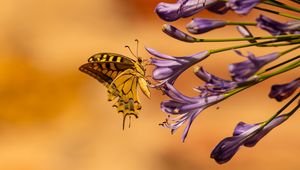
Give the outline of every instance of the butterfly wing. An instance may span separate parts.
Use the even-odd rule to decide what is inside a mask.
[[[134,67],[133,60],[129,58],[118,54],[110,53],[99,53],[94,55],[88,59],[88,63],[85,64],[80,67],[79,70],[95,78],[101,83],[107,87],[108,87],[115,78],[122,72],[127,69],[132,68]]]
[[[89,58],[87,63],[83,65],[79,68],[82,72],[86,73],[95,78],[101,83],[105,85],[108,89],[108,100],[111,101],[118,98],[116,103],[112,106],[117,108],[118,112],[123,114],[123,129],[125,122],[127,116],[131,117],[132,116],[138,118],[138,112],[141,108],[141,104],[137,94],[138,92],[137,88],[140,86],[144,94],[146,94],[149,98],[150,93],[143,75],[135,70],[134,60],[122,55],[111,53],[98,53]]]
[[[109,98],[113,98],[114,94],[118,94],[118,98],[117,102],[112,106],[116,108],[117,108],[118,112],[123,114],[123,129],[124,127],[125,121],[127,116],[131,117],[132,116],[138,118],[138,112],[141,108],[141,104],[137,94],[138,82],[139,77],[135,71],[131,69],[128,69],[120,74],[112,83],[108,88],[108,92]]]

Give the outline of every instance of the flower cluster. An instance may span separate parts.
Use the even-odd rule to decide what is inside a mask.
[[[261,69],[275,60],[288,53],[298,49],[300,45],[294,46],[283,51],[273,50],[260,57],[256,57],[251,51],[246,56],[239,49],[254,46],[258,48],[264,48],[300,44],[300,18],[292,15],[260,7],[261,4],[283,8],[291,11],[300,13],[300,9],[292,7],[280,2],[267,0],[229,0],[225,1],[217,0],[179,0],[174,3],[168,3],[162,2],[157,5],[155,11],[158,16],[165,21],[172,22],[182,18],[190,17],[205,9],[212,12],[222,15],[226,14],[230,10],[241,16],[246,15],[253,10],[260,10],[287,17],[291,20],[284,22],[277,21],[264,15],[259,15],[254,22],[236,22],[217,19],[201,18],[197,17],[192,19],[186,26],[187,33],[177,28],[170,24],[164,24],[161,31],[178,40],[189,43],[242,41],[241,45],[232,46],[218,49],[204,50],[192,55],[182,56],[172,56],[161,53],[151,48],[145,48],[154,57],[150,59],[150,63],[155,67],[152,74],[152,77],[157,83],[151,86],[162,91],[171,99],[161,102],[161,108],[167,115],[167,119],[160,125],[170,129],[172,133],[186,123],[181,140],[185,141],[193,121],[205,109],[269,78],[294,69],[298,69],[300,62],[299,56],[287,60],[283,62],[263,70]],[[212,150],[211,157],[221,164],[230,160],[241,146],[252,147],[273,129],[287,120],[300,106],[299,101],[293,110],[285,114],[281,114],[288,106],[299,98],[300,93],[298,93],[281,109],[269,119],[263,122],[254,124],[249,124],[242,122],[238,123],[232,136],[224,139]],[[186,95],[177,90],[175,86],[177,78],[184,72],[208,57],[213,57],[214,53],[219,53],[228,50],[234,50],[237,55],[245,57],[245,61],[229,64],[228,71],[232,80],[227,80],[207,72],[203,67],[197,66],[194,67],[194,74],[205,83],[193,89],[200,93],[192,97]],[[289,83],[283,84],[273,85],[268,97],[281,101],[293,95],[300,86],[300,76]],[[195,37],[189,34],[196,35],[223,28],[227,26],[236,26],[238,31],[243,37],[238,37],[222,39],[207,39]],[[268,32],[266,36],[257,37],[248,30],[249,25]]]

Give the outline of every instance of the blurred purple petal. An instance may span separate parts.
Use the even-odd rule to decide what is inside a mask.
[[[206,8],[208,6],[215,3],[218,0],[178,0],[176,3],[172,3],[160,2],[156,7],[155,11],[161,19],[165,20],[166,21],[174,21],[180,18],[183,18],[191,16]]]
[[[227,7],[230,8],[236,12],[237,14],[246,15],[259,3],[262,1],[260,0],[228,0],[228,2],[226,4]]]
[[[182,136],[182,140],[184,141],[187,135],[191,125],[194,119],[199,115],[201,111],[210,106],[222,100],[224,97],[223,95],[219,95],[203,97],[199,96],[195,97],[189,97],[182,94],[170,84],[166,82],[166,86],[164,89],[165,94],[169,96],[172,100],[163,101],[161,104],[161,109],[168,114],[172,115],[177,117],[173,117],[169,116],[166,121],[162,123],[163,126],[168,128],[172,130],[171,131],[173,134],[180,126],[186,122],[188,122],[187,123],[186,127]]]
[[[230,64],[229,66],[229,70],[233,79],[234,80],[238,82],[242,82],[248,79],[254,75],[257,71],[265,65],[273,61],[279,57],[280,55],[280,53],[276,52],[259,57],[255,57],[253,53],[248,52],[248,56],[245,56],[243,57],[247,57],[249,60],[237,63]],[[239,55],[243,56],[239,51],[236,51],[238,55]]]
[[[300,78],[298,78],[286,84],[273,85],[269,94],[270,99],[271,98],[275,98],[277,101],[281,101],[287,98],[293,94],[300,86]]]
[[[153,58],[150,59],[151,64],[155,65],[155,67],[153,71],[153,79],[158,81],[159,82],[156,86],[156,87],[160,87],[164,85],[167,82],[171,84],[173,84],[179,75],[185,71],[187,69],[193,65],[204,59],[209,56],[209,52],[207,51],[203,51],[190,56],[180,57],[175,57],[160,53],[150,48],[146,48],[147,51],[151,54],[161,59]]]
[[[188,42],[195,42],[197,39],[185,33],[173,26],[168,24],[164,24],[162,28],[163,32],[164,32],[168,35],[172,37],[181,41]]]
[[[225,93],[237,87],[237,83],[233,81],[227,80],[225,80],[209,73],[205,71],[202,67],[195,67],[194,72],[197,77],[206,82],[203,87],[199,87],[196,89],[200,89],[198,90],[206,92],[210,95],[213,94],[218,94]]]
[[[241,134],[246,131],[247,131],[253,127],[257,125],[258,124],[248,124],[243,122],[239,122],[241,123],[238,123],[234,130],[233,135],[233,136],[237,136]]]
[[[211,5],[206,8],[208,11],[213,12],[219,14],[223,14],[227,13],[228,9],[229,10],[231,9],[226,6],[226,2],[223,2],[219,1]]]
[[[256,145],[256,143],[260,141],[260,139],[261,139],[267,134],[274,128],[276,127],[288,119],[288,116],[286,115],[283,115],[279,116],[274,119],[261,130],[256,134],[254,135],[250,138],[244,143],[244,146],[248,147],[252,147]],[[257,125],[258,127],[258,124]]]
[[[273,119],[273,120],[263,127],[262,126],[264,122],[255,124],[248,124],[241,122],[237,125],[235,129],[232,137],[228,137],[222,140],[214,149],[211,154],[211,158],[215,159],[219,164],[225,163],[229,161],[235,154],[238,151],[239,147],[243,145],[247,147],[252,147],[274,128],[276,127],[288,119],[289,116],[285,114],[277,117]]]
[[[216,162],[220,164],[226,163],[227,162],[233,157],[240,147],[241,146],[246,142],[249,138],[257,133],[259,129],[259,126],[254,126],[245,131],[237,136],[228,137],[222,140],[214,149],[211,153],[211,158],[215,159]]]
[[[207,32],[214,29],[224,27],[226,24],[226,22],[221,20],[216,20],[200,18],[196,18],[191,21],[191,22],[186,25],[187,30],[191,33],[194,34],[199,34]]]
[[[299,20],[295,20],[289,21],[285,23],[282,23],[274,20],[263,15],[261,15],[256,19],[257,23],[257,26],[262,29],[267,31],[271,34],[275,36],[278,35],[284,35],[288,33],[297,33],[297,32],[300,28],[300,22]]]

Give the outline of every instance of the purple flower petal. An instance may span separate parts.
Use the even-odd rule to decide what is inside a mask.
[[[249,52],[248,55],[243,57],[247,57],[249,60],[237,63],[230,64],[229,66],[229,70],[233,79],[234,80],[238,82],[242,82],[248,79],[254,75],[257,71],[265,65],[273,61],[279,57],[280,55],[280,53],[276,52],[259,57],[255,57],[254,54]],[[238,55],[244,56],[238,51],[236,51]]]
[[[161,59],[153,58],[150,59],[151,64],[155,65],[155,67],[153,73],[153,79],[158,81],[159,82],[156,86],[156,87],[160,87],[164,85],[167,82],[171,84],[173,84],[179,75],[185,71],[187,69],[193,65],[204,59],[209,56],[209,52],[207,51],[203,51],[190,56],[182,57],[175,57],[160,53],[150,48],[146,48],[147,51],[151,54]]]
[[[300,78],[298,78],[294,80],[293,81],[286,84],[273,85],[269,94],[270,99],[271,98],[275,98],[277,101],[281,101],[287,98],[293,94],[300,86]]]
[[[195,75],[201,79],[202,80],[206,82],[203,87],[199,87],[196,89],[200,89],[198,90],[206,92],[208,93],[204,95],[210,94],[208,95],[215,94],[220,94],[225,93],[237,87],[237,83],[233,81],[225,80],[209,73],[205,71],[202,67],[195,67],[194,70]]]
[[[246,15],[259,3],[262,1],[260,0],[228,0],[228,2],[226,4],[227,7],[230,8],[236,12],[237,14]]]
[[[249,147],[251,147],[255,146],[257,142],[258,142],[274,128],[276,127],[288,119],[288,116],[286,115],[282,115],[280,116],[279,116],[274,119],[261,130],[256,134],[254,135],[250,138],[244,143],[244,146]]]
[[[208,6],[215,3],[218,0],[179,0],[175,3],[168,3],[162,2],[157,5],[155,11],[161,19],[162,19],[166,21],[174,21],[180,18],[183,18],[191,16],[206,8]]]
[[[165,94],[169,96],[172,100],[163,101],[161,104],[161,108],[164,112],[177,117],[168,117],[164,123],[163,121],[163,126],[168,128],[172,130],[170,131],[173,133],[182,125],[186,122],[187,122],[182,138],[183,142],[185,140],[191,125],[194,119],[199,115],[201,111],[210,106],[222,100],[224,97],[223,95],[219,95],[203,97],[198,96],[196,97],[189,97],[182,94],[171,85],[172,84],[166,83],[166,87],[164,89]]]
[[[202,18],[196,18],[191,21],[191,22],[186,25],[187,30],[191,33],[194,34],[199,34],[207,32],[214,29],[224,27],[226,24],[226,22],[221,20],[204,19]]]
[[[188,42],[196,42],[197,39],[185,33],[173,26],[168,24],[164,24],[162,28],[163,32],[172,37],[181,41]]]
[[[241,122],[237,125],[235,129],[232,137],[228,137],[222,140],[214,149],[211,154],[211,158],[215,159],[219,164],[225,163],[229,161],[235,154],[242,145],[246,146],[247,147],[252,147],[274,128],[276,127],[288,119],[289,116],[286,114],[277,117],[273,119],[273,120],[263,127],[264,122],[255,124],[248,124]]]
[[[275,36],[276,35],[284,35],[288,33],[297,33],[297,32],[300,28],[300,21],[298,20],[289,21],[285,23],[282,23],[274,20],[263,15],[261,15],[256,19],[257,23],[257,26],[262,29],[267,31],[271,34]]]
[[[226,12],[230,10],[231,9],[226,6],[226,2],[219,1],[211,5],[206,8],[208,11],[213,12],[219,14],[223,14],[228,13]]]

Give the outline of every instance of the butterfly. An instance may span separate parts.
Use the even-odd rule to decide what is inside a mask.
[[[124,46],[128,48],[131,53],[138,60],[135,60],[123,55],[114,53],[99,53],[95,54],[88,59],[88,62],[80,66],[79,70],[95,78],[96,79],[107,88],[108,96],[108,101],[112,101],[116,99],[116,103],[112,106],[117,109],[118,113],[123,113],[123,130],[125,122],[127,115],[131,121],[131,115],[138,119],[138,113],[141,108],[141,103],[139,99],[138,92],[139,86],[141,90],[149,99],[150,97],[150,92],[148,87],[149,81],[146,80],[146,65],[148,65],[147,61],[138,56],[138,50],[135,56],[128,46]],[[138,47],[138,40],[136,40],[137,44]]]

